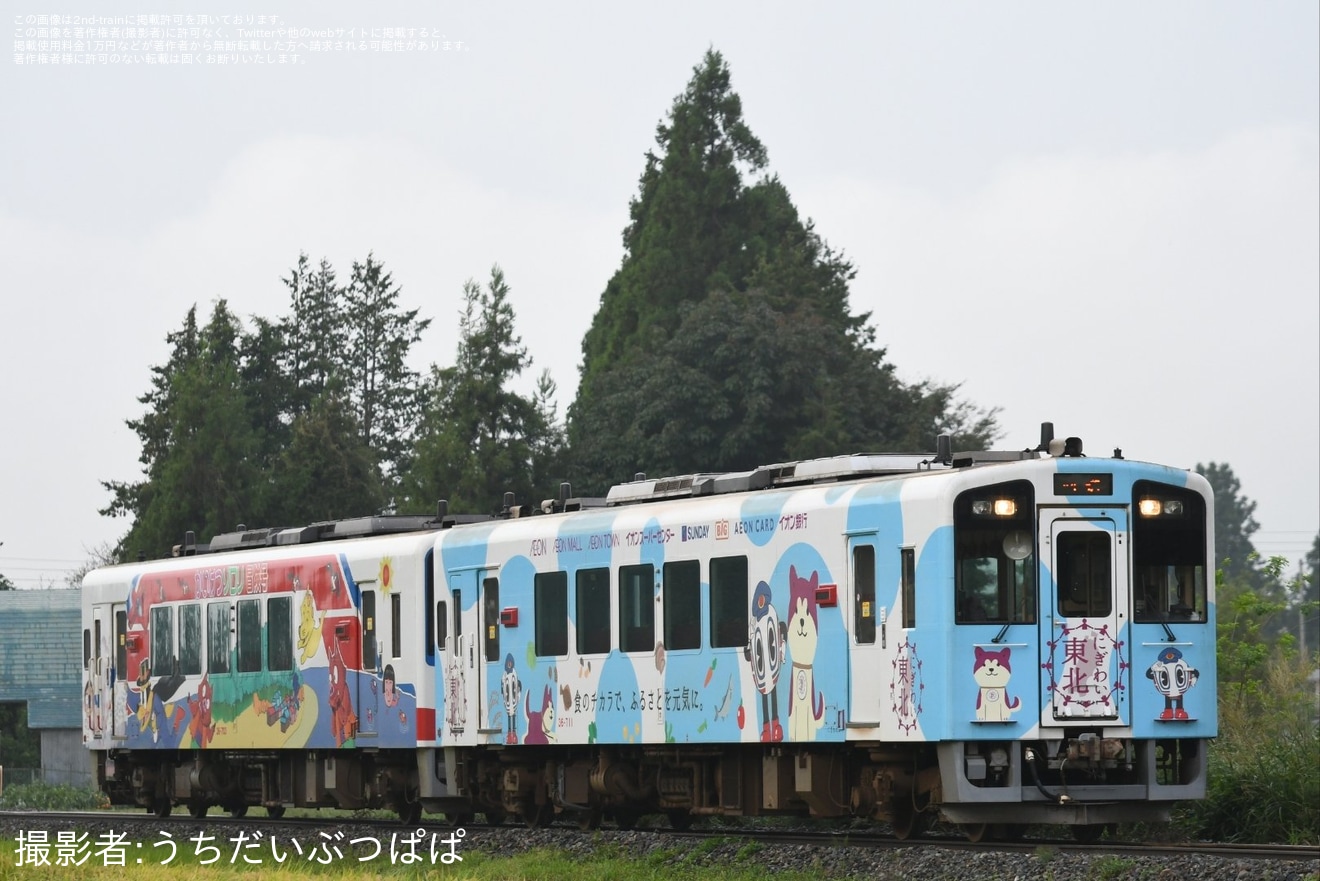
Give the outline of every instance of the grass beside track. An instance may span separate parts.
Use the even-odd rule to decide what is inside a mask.
[[[188,846],[180,846],[174,859],[164,866],[159,863],[169,852],[152,850],[154,842],[144,842],[141,852],[132,848],[125,865],[106,865],[92,853],[81,866],[56,864],[55,841],[51,841],[50,865],[18,865],[18,842],[0,839],[0,881],[68,881],[72,879],[154,881],[222,881],[252,878],[254,870],[262,875],[305,876],[316,878],[441,879],[448,881],[590,881],[765,881],[765,868],[755,865],[707,866],[691,860],[678,849],[659,851],[643,858],[606,849],[588,857],[555,850],[538,850],[511,856],[496,856],[459,850],[460,862],[432,865],[429,859],[413,865],[391,864],[387,853],[365,863],[346,851],[345,858],[324,865],[291,855],[282,863],[276,863],[267,848],[261,866],[231,863],[229,852],[210,865],[202,865]],[[776,881],[808,881],[819,876],[809,872],[776,872]],[[141,865],[134,863],[138,853],[146,854]]]

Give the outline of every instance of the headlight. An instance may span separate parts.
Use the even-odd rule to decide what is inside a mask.
[[[984,516],[1013,517],[1017,512],[1017,504],[1015,499],[1009,498],[1000,498],[991,500],[977,500],[972,502],[971,509],[972,514],[978,516]]]
[[[1155,517],[1159,516],[1172,517],[1182,517],[1185,511],[1185,506],[1183,501],[1179,499],[1170,499],[1164,500],[1158,499],[1144,498],[1138,501],[1139,514],[1144,517]]]

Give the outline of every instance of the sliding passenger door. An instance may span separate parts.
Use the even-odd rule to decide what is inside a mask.
[[[849,729],[878,728],[883,717],[882,705],[888,679],[883,670],[887,648],[887,610],[878,604],[877,533],[871,532],[848,536],[848,551],[851,597],[851,637],[849,675],[849,712],[846,724]]]

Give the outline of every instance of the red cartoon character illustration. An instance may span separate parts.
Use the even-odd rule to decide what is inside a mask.
[[[210,744],[215,732],[215,724],[212,717],[212,687],[209,681],[209,676],[204,676],[198,688],[197,694],[188,698],[186,702],[190,716],[189,731],[195,748],[204,749]]]
[[[357,718],[353,708],[352,696],[347,681],[347,668],[342,655],[338,640],[328,640],[329,680],[329,694],[328,703],[332,710],[331,731],[337,746],[341,746],[355,737],[357,726]]]

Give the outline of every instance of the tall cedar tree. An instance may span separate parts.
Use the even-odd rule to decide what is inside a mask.
[[[486,288],[470,280],[463,286],[464,302],[456,360],[452,367],[432,369],[428,406],[404,484],[405,506],[410,511],[431,511],[437,499],[448,499],[452,512],[487,513],[499,508],[505,492],[512,492],[521,504],[549,497],[563,443],[553,407],[554,384],[545,372],[540,376],[536,391],[530,398],[511,389],[509,385],[533,363],[514,328],[515,318],[504,273],[495,265]]]
[[[1259,529],[1259,523],[1253,518],[1257,504],[1242,494],[1240,481],[1227,463],[1211,462],[1207,464],[1197,463],[1194,470],[1204,476],[1210,483],[1215,495],[1215,515],[1214,519],[1216,564],[1229,582],[1240,582],[1242,586],[1258,591],[1265,587],[1268,579],[1262,569],[1251,538]]]
[[[424,401],[424,390],[418,374],[406,365],[409,352],[431,321],[417,318],[419,310],[401,311],[398,306],[400,289],[371,253],[363,263],[353,262],[351,280],[341,293],[347,321],[345,380],[355,421],[364,443],[374,452],[384,477],[392,485],[407,468],[407,461]]]
[[[182,328],[166,337],[172,351],[166,364],[152,368],[151,389],[139,399],[148,408],[141,418],[127,422],[142,442],[143,481],[103,483],[113,496],[103,515],[134,517],[134,522],[115,550],[115,557],[166,554],[191,529],[201,542],[238,525],[300,525],[315,520],[374,513],[391,502],[382,480],[403,462],[420,409],[421,382],[405,364],[410,349],[430,322],[397,307],[399,290],[373,254],[354,266],[351,283],[341,287],[328,260],[312,271],[305,253],[284,282],[290,293],[291,315],[274,322],[257,317],[249,334],[221,300],[206,328],[198,328],[195,307],[189,310]]]
[[[287,278],[282,279],[290,293],[290,312],[280,323],[284,341],[280,368],[294,388],[288,408],[291,416],[307,411],[315,400],[326,394],[343,392],[347,378],[349,324],[345,320],[345,291],[336,282],[336,275],[330,263],[324,257],[315,271],[311,269],[308,256],[303,253]]]
[[[301,524],[375,514],[385,505],[384,491],[373,453],[362,438],[349,407],[339,395],[328,392],[311,402],[309,409],[296,415],[290,427],[290,442],[274,462],[270,483],[276,494],[269,504],[274,523]]]
[[[902,383],[876,344],[869,314],[852,315],[847,301],[854,268],[800,218],[779,178],[765,175],[767,152],[742,119],[741,99],[731,91],[729,69],[719,54],[710,50],[657,132],[658,152],[649,152],[623,237],[626,256],[609,283],[584,341],[581,384],[569,414],[569,436],[577,479],[596,492],[638,470],[660,473],[749,468],[755,465],[864,449],[930,449],[938,433],[953,432],[959,445],[983,445],[997,433],[994,415],[955,401],[956,386]],[[748,186],[744,175],[762,175]]]
[[[209,324],[198,330],[195,306],[187,313],[183,329],[166,337],[173,347],[168,364],[153,368],[152,389],[138,400],[151,408],[141,419],[127,422],[142,439],[145,480],[134,483],[104,482],[115,498],[101,513],[113,516],[134,515],[134,523],[121,541],[117,554],[121,560],[141,552],[153,557],[166,556],[190,529],[202,540],[233,528],[252,513],[252,500],[258,473],[254,461],[258,447],[249,416],[239,356],[241,325],[222,299],[215,305]]]

